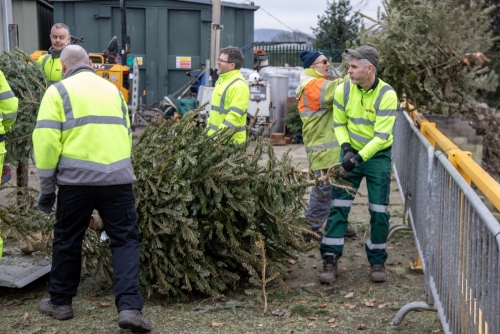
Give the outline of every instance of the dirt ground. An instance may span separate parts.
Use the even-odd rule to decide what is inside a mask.
[[[392,326],[391,322],[399,309],[408,302],[425,301],[423,273],[409,269],[409,263],[416,260],[416,250],[412,232],[397,232],[388,243],[389,257],[387,263],[388,281],[381,284],[370,283],[368,276],[369,267],[363,245],[369,236],[369,216],[367,207],[366,188],[362,186],[351,211],[349,222],[357,231],[358,237],[346,241],[344,255],[339,262],[340,274],[337,282],[331,286],[319,285],[318,279],[322,266],[318,247],[312,243],[310,252],[298,255],[292,269],[292,278],[286,281],[287,288],[280,286],[268,287],[268,312],[263,315],[263,302],[261,296],[230,293],[210,299],[201,299],[186,303],[171,300],[167,303],[155,298],[145,299],[144,315],[152,321],[154,333],[283,333],[351,333],[355,332],[375,334],[390,333],[442,333],[442,327],[437,312],[411,312],[400,326]],[[126,333],[117,326],[118,317],[114,304],[113,293],[104,278],[93,278],[83,275],[78,294],[73,303],[75,317],[69,321],[60,321],[40,314],[37,310],[38,302],[48,295],[48,274],[21,289],[6,288],[0,287],[0,333]],[[401,224],[403,209],[396,181],[393,180],[391,188],[391,224]],[[300,145],[289,145],[285,147],[274,147],[278,153],[289,150],[300,168],[307,168],[304,148]]]

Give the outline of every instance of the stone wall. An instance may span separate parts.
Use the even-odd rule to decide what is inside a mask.
[[[436,123],[437,128],[449,139],[462,150],[471,152],[473,160],[481,166],[483,161],[483,136],[476,134],[476,130],[471,126],[470,122],[458,115],[447,116],[443,115],[425,115],[426,119],[431,122]]]

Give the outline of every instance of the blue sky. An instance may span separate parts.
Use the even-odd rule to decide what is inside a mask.
[[[327,6],[327,0],[252,0],[256,6],[262,7],[255,12],[255,20],[254,29],[265,28],[270,28],[288,30],[287,26],[293,29],[296,29],[308,34],[312,34],[311,27],[316,27],[318,20],[317,16],[325,13]],[[376,18],[377,12],[377,7],[381,7],[383,11],[382,0],[351,0],[351,5],[354,11],[358,10],[371,17]],[[234,3],[239,1],[230,0]],[[270,14],[276,18],[271,17]]]

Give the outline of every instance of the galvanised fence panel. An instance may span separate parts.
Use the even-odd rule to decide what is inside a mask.
[[[413,302],[406,305],[400,310],[393,321],[395,325],[400,324],[408,312],[419,309],[438,311],[445,333],[500,333],[500,318],[498,314],[500,307],[500,225],[474,191],[467,183],[441,151],[434,152],[429,142],[423,137],[405,112],[398,112],[395,130],[393,167],[402,194],[410,194],[402,199],[407,202],[409,218],[415,233],[415,239],[425,275],[425,290],[428,297],[425,302]]]

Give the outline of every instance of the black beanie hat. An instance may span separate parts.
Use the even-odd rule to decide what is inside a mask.
[[[317,51],[306,50],[301,52],[300,53],[299,55],[302,62],[302,65],[304,69],[309,68],[320,55],[322,55],[323,54]]]

